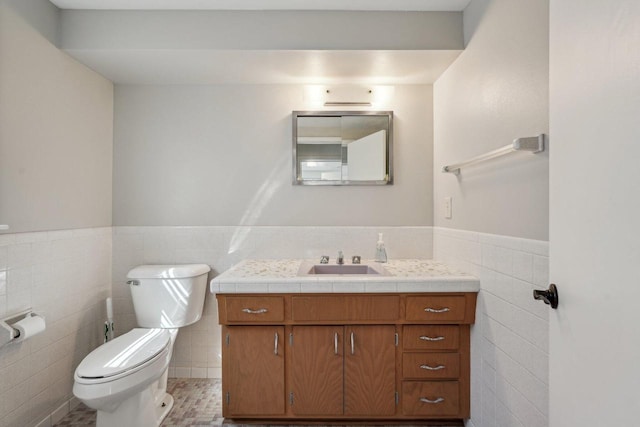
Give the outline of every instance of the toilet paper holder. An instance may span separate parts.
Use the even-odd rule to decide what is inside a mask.
[[[20,312],[4,318],[0,320],[0,347],[17,340],[20,338],[20,333],[13,325],[22,320],[31,316],[44,317],[37,313],[35,313],[31,308]]]

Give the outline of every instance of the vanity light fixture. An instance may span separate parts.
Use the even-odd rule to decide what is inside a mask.
[[[364,86],[360,85],[336,85],[332,86],[320,85],[306,85],[304,93],[304,99],[306,106],[312,110],[315,110],[321,107],[332,107],[336,108],[345,107],[355,107],[374,108],[380,110],[384,110],[391,106],[395,86],[383,85]]]
[[[325,102],[324,105],[325,107],[336,106],[349,106],[347,107],[356,106],[362,106],[371,107],[373,103],[369,102]]]
[[[328,101],[323,103],[325,107],[371,107],[372,103],[368,101]],[[371,89],[367,90],[367,95],[371,96],[372,90]],[[326,89],[326,93],[327,95],[331,93],[330,89]]]

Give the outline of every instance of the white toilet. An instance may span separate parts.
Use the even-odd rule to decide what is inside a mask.
[[[201,318],[205,296],[209,266],[201,264],[186,265],[144,265],[133,269],[127,275],[139,327],[97,348],[84,358],[75,371],[73,391],[74,395],[88,406],[97,410],[97,427],[122,427],[129,426],[144,427],[159,426],[173,406],[173,397],[166,392],[168,367],[173,347],[179,328],[196,322]]]

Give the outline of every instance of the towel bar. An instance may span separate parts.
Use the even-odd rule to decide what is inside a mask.
[[[447,165],[442,168],[442,172],[447,173],[453,173],[456,175],[460,175],[460,169],[467,166],[498,157],[517,151],[528,151],[534,153],[539,153],[545,151],[545,145],[544,143],[545,137],[544,133],[534,137],[524,137],[515,139],[513,143],[500,148],[456,164]]]

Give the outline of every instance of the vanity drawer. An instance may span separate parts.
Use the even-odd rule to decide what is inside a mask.
[[[404,350],[457,350],[459,347],[460,330],[458,325],[405,325],[403,328],[403,346]]]
[[[348,295],[342,296],[319,296],[295,296],[291,297],[292,321],[393,321],[399,319],[400,297],[395,295],[363,296]]]
[[[458,379],[460,372],[460,355],[457,353],[403,353],[403,360],[402,371],[404,379]]]
[[[464,321],[465,317],[465,313],[466,299],[464,295],[458,296],[409,296],[406,300],[406,319],[417,321]]]
[[[454,417],[458,415],[460,411],[459,386],[459,381],[444,381],[422,382],[404,381],[402,387],[402,410],[404,415],[445,416],[450,416]]]
[[[283,297],[259,296],[234,296],[224,298],[226,311],[226,320],[229,322],[265,322],[284,321],[284,301]]]

